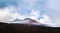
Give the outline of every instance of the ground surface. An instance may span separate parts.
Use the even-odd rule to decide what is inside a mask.
[[[33,26],[32,25],[28,26],[30,25],[20,24],[10,24],[4,23],[0,23],[0,33],[60,33],[60,28],[56,28],[52,27],[53,28],[49,27],[41,26],[35,26],[37,25]]]

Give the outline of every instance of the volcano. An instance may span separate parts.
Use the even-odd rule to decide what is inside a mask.
[[[14,21],[9,22],[9,24],[13,24],[11,23],[16,24],[23,24],[31,26],[37,25],[38,26],[42,25],[43,26],[47,26],[43,24],[36,21],[36,20],[28,18],[27,18],[23,20],[18,19],[12,20]]]

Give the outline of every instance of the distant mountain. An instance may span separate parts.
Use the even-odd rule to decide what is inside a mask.
[[[38,22],[35,20],[28,18],[27,18],[23,20],[19,19],[16,19],[11,22],[11,23],[15,23],[26,24],[38,24]],[[40,24],[41,23],[39,23],[39,24]]]
[[[19,19],[14,19],[16,20],[12,20],[14,21],[12,22],[23,21]]]
[[[24,22],[26,20],[32,23],[37,23],[37,21],[29,18],[25,18],[27,19],[24,19]]]
[[[28,18],[27,18],[23,20],[18,19],[14,19],[16,20],[12,21],[18,24],[26,24],[30,26],[32,25],[33,27],[33,25],[42,26],[40,25],[45,26],[47,26],[41,23],[38,23],[38,21]]]
[[[13,20],[13,22],[22,21],[24,21],[29,22],[27,21],[32,22],[38,23],[37,22],[37,21],[29,18],[25,18],[24,20],[18,19]]]

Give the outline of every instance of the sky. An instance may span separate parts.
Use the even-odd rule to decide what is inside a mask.
[[[13,19],[22,19],[22,20],[26,18],[29,18],[34,19],[40,23],[52,26],[53,27],[60,27],[60,0],[0,0],[0,22],[3,21],[3,22],[15,20]]]

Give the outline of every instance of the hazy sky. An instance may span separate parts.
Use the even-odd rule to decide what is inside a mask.
[[[59,26],[60,28],[60,0],[0,0],[0,21],[8,21],[13,20],[17,18],[21,19],[28,18],[34,19],[38,21],[40,23],[47,24],[53,26]]]

